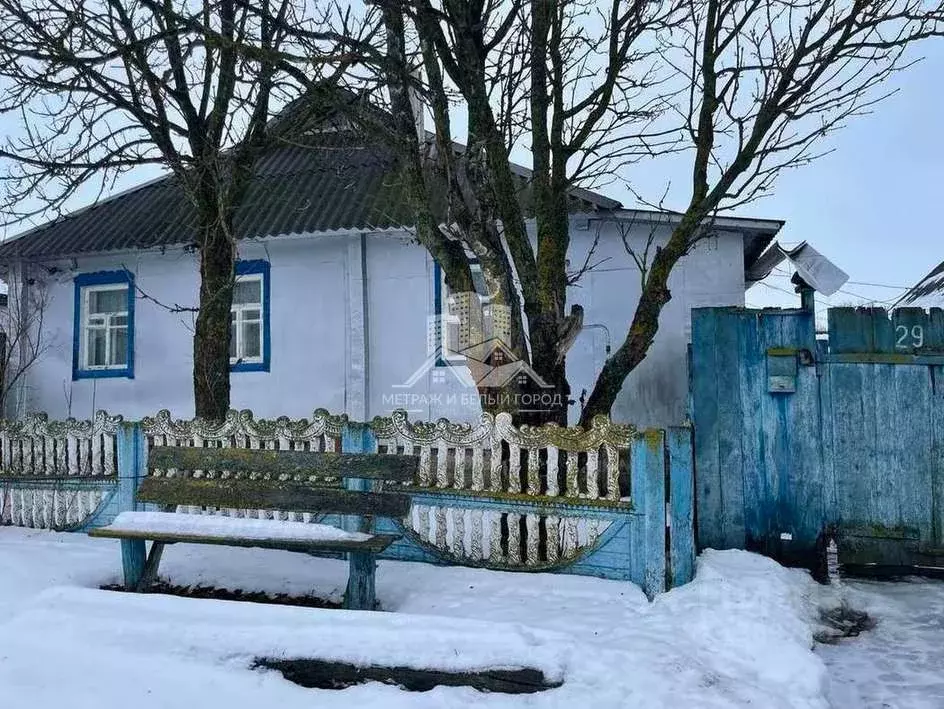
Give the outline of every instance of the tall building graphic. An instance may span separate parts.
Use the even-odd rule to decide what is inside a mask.
[[[440,343],[443,351],[449,353],[460,353],[485,341],[496,338],[507,344],[511,339],[511,310],[508,306],[483,303],[483,298],[474,292],[464,292],[450,295],[446,300],[446,308],[439,322],[432,325],[430,336],[431,342]]]

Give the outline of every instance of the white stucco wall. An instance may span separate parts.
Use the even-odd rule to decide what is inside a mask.
[[[361,419],[384,413],[408,400],[416,418],[476,418],[475,406],[459,410],[433,394],[463,392],[456,380],[435,384],[430,370],[410,390],[400,386],[426,361],[428,320],[434,311],[433,263],[427,253],[407,235],[384,234],[284,238],[240,244],[241,259],[266,258],[271,265],[271,372],[233,372],[231,379],[233,408],[251,408],[258,416],[307,416],[320,407]],[[47,277],[46,352],[28,374],[22,411],[45,411],[52,417],[88,417],[97,408],[135,418],[167,408],[176,416],[192,417],[192,313],[173,313],[139,296],[135,306],[135,378],[71,380],[74,302],[73,277],[78,273],[126,268],[135,274],[136,284],[145,294],[166,305],[194,306],[197,300],[198,275],[195,255],[178,250],[163,252],[119,254],[54,264],[60,271]],[[687,405],[687,345],[691,307],[744,304],[742,236],[731,232],[702,243],[674,272],[669,284],[674,296],[661,315],[659,334],[647,361],[630,376],[614,409],[614,418],[643,425],[667,425],[683,421]],[[625,251],[615,225],[604,225],[592,260],[601,264],[567,292],[569,301],[584,305],[586,325],[604,325],[614,350],[624,338],[640,292],[639,272]],[[600,327],[586,327],[568,356],[568,373],[575,401],[591,385],[605,358],[606,333]],[[597,224],[583,224],[573,230],[571,262],[581,265],[598,232]],[[641,226],[632,233],[634,243],[643,244],[651,229]],[[572,418],[579,416],[579,403],[571,407]]]

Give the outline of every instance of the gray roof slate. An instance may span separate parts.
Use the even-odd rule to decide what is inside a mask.
[[[258,160],[245,198],[236,215],[235,230],[238,239],[345,230],[386,230],[413,227],[413,217],[391,153],[385,148],[352,141],[330,141],[323,147],[283,146],[270,150]],[[96,203],[0,243],[0,262],[20,258],[35,260],[113,251],[121,251],[193,244],[195,240],[194,211],[175,177],[166,176]],[[619,208],[621,203],[587,190],[577,189],[572,191],[571,211],[589,212]],[[530,172],[515,165],[525,199]]]

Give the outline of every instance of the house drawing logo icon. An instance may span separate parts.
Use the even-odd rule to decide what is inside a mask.
[[[498,337],[494,337],[465,349],[459,352],[465,359],[472,378],[478,388],[536,387],[546,389],[551,387],[532,369],[528,363],[518,358],[512,350]]]

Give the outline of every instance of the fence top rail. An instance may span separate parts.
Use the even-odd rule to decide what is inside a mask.
[[[419,468],[419,458],[415,456],[378,454],[371,455],[282,450],[264,450],[237,448],[209,448],[153,446],[148,453],[148,470],[162,469],[230,471],[236,473],[255,473],[272,477],[287,476],[340,477],[374,479],[402,482],[412,482]]]
[[[170,439],[183,440],[193,439],[218,440],[241,436],[263,440],[285,439],[291,441],[308,441],[321,437],[340,438],[348,420],[346,415],[333,415],[323,409],[316,410],[311,419],[304,418],[293,420],[285,416],[272,420],[256,418],[250,410],[230,410],[223,421],[212,421],[196,418],[191,420],[175,419],[167,409],[159,411],[154,417],[145,417],[140,422],[146,436],[165,436]]]
[[[482,413],[477,424],[454,423],[444,418],[434,422],[409,422],[407,411],[397,410],[388,417],[375,417],[369,425],[376,437],[382,440],[402,440],[416,445],[470,447],[483,446],[496,442],[504,442],[524,449],[551,447],[566,451],[585,452],[608,446],[616,448],[627,448],[633,440],[647,434],[633,425],[612,422],[605,416],[596,416],[588,430],[578,427],[565,427],[552,423],[536,426],[523,425],[516,428],[509,413],[492,414]]]
[[[511,415],[482,413],[475,423],[455,423],[443,418],[433,422],[410,421],[407,412],[399,410],[386,417],[376,417],[368,423],[352,423],[345,414],[335,415],[318,408],[311,418],[291,419],[285,416],[274,419],[256,418],[250,410],[230,410],[222,422],[199,419],[175,419],[168,410],[162,410],[153,417],[144,417],[139,423],[145,435],[172,445],[186,442],[199,447],[202,442],[231,441],[238,447],[240,437],[253,441],[292,444],[328,440],[328,451],[340,442],[346,430],[353,426],[368,430],[385,445],[395,440],[398,445],[488,448],[500,443],[524,449],[554,448],[567,452],[587,452],[604,448],[627,449],[635,441],[657,431],[638,429],[635,425],[611,422],[605,415],[596,417],[589,428],[566,427],[551,423],[538,426],[514,425]],[[49,421],[45,414],[32,414],[21,420],[0,420],[0,438],[11,441],[44,438],[92,438],[99,435],[114,436],[124,422],[123,418],[99,410],[91,420]]]
[[[59,438],[90,438],[97,435],[115,435],[123,420],[121,415],[113,416],[102,410],[98,410],[92,419],[80,420],[69,418],[62,420],[49,420],[45,413],[32,413],[21,419],[0,419],[0,436],[8,439]]]

